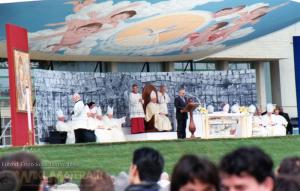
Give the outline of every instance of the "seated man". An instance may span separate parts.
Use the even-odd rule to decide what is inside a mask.
[[[274,108],[273,104],[268,104],[267,107],[267,114],[265,115],[263,115],[262,119],[263,123],[267,130],[269,136],[285,136],[286,134],[286,128],[287,122],[282,116],[273,114],[274,110]]]
[[[103,116],[103,128],[110,130],[111,130],[111,142],[120,142],[125,141],[125,137],[123,132],[122,129],[122,124],[125,123],[125,117],[119,119],[113,118],[113,108],[108,106],[107,113],[107,115]]]
[[[146,148],[141,148],[134,151],[132,162],[129,172],[129,180],[130,184],[126,189],[125,191],[141,191],[143,190],[156,191],[160,190],[160,186],[156,183],[158,182],[163,171],[164,165],[164,160],[161,154],[157,151],[151,148],[148,148],[144,147]]]
[[[97,109],[96,118],[97,124],[97,128],[95,129],[96,141],[97,142],[104,143],[108,142],[112,142],[112,131],[111,127],[108,126],[104,127],[104,125],[102,111],[101,107],[99,106]]]
[[[56,130],[62,132],[67,132],[67,136],[66,143],[69,144],[74,144],[75,142],[75,138],[74,129],[72,128],[70,123],[66,122],[65,123],[65,118],[62,110],[58,110],[57,113],[57,118],[58,120],[56,124]]]
[[[157,102],[157,97],[155,92],[153,90],[150,95],[150,97],[151,101],[148,104],[146,108],[146,114],[145,119],[147,122],[150,121],[154,116],[154,127],[159,131],[169,131],[172,129],[170,121],[168,117],[166,115],[168,114],[160,112],[160,106]]]
[[[257,110],[254,106],[253,111],[248,111],[252,114],[254,114],[252,118],[252,135],[255,136],[267,136],[268,134],[266,127],[264,127],[262,118],[263,118],[261,109],[259,108],[257,108]],[[255,112],[256,109],[256,113]]]
[[[244,191],[273,191],[275,184],[274,179],[273,166],[273,162],[269,156],[260,149],[255,147],[242,147],[224,156],[221,161],[219,166],[221,181],[222,190],[227,191],[237,191],[235,190]]]

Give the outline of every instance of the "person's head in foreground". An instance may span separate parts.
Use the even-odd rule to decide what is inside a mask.
[[[199,157],[195,155],[184,155],[178,162],[175,166],[172,174],[171,183],[171,191],[220,191],[220,181],[217,167],[213,163],[208,160],[204,158]]]
[[[9,180],[11,181],[15,181],[13,177],[11,175],[14,175],[17,180],[19,190],[26,191],[38,191],[40,186],[41,181],[43,177],[43,174],[41,166],[41,162],[34,154],[26,152],[20,152],[9,155],[8,155],[0,159],[0,172],[2,172],[13,173],[10,175],[6,173],[5,177],[10,177]]]
[[[286,158],[281,162],[279,167],[277,171],[278,174],[281,175],[287,175],[296,176],[300,176],[300,157],[294,156],[296,157],[290,157]]]
[[[276,184],[274,191],[299,191],[300,189],[300,177],[298,176],[290,176],[286,175],[284,176],[280,175],[275,178]]]
[[[15,174],[16,173],[14,173],[10,171],[1,171],[0,174],[0,191],[17,191],[19,190],[18,179]]]
[[[230,153],[225,155],[222,159],[220,163],[220,167],[221,185],[223,191],[273,191],[275,183],[274,182],[273,166],[273,162],[269,156],[265,152],[260,149],[256,147],[242,147]]]
[[[132,163],[129,171],[129,181],[131,185],[125,190],[135,190],[139,189],[142,190],[148,188],[152,190],[157,190],[160,188],[157,184],[163,171],[164,165],[164,160],[161,154],[157,151],[151,148],[145,147],[134,150]]]
[[[103,171],[99,170],[94,170],[89,172],[81,179],[80,186],[80,191],[114,191],[113,183],[111,177]]]

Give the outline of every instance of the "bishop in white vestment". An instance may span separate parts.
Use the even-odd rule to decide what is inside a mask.
[[[97,109],[96,119],[97,121],[97,129],[95,129],[96,141],[97,142],[103,143],[112,142],[112,137],[113,137],[111,128],[107,126],[105,128],[104,125],[102,111],[101,107],[99,106]]]
[[[126,140],[122,128],[121,124],[125,123],[125,117],[119,119],[113,118],[113,108],[108,106],[107,115],[103,116],[103,127],[108,130],[111,130],[111,142],[122,142]]]
[[[160,112],[166,115],[168,115],[168,108],[167,104],[170,102],[170,98],[168,94],[167,93],[167,89],[165,85],[161,85],[160,90],[159,92],[158,90],[158,101],[160,108]]]
[[[56,130],[62,132],[67,132],[67,135],[66,144],[74,144],[75,142],[75,137],[74,130],[71,126],[71,123],[65,122],[65,118],[63,113],[62,110],[58,110],[57,113],[57,118],[58,120],[56,124]]]
[[[262,120],[264,125],[267,129],[268,133],[268,136],[285,136],[286,134],[286,128],[287,122],[282,116],[276,115],[273,114],[274,108],[275,107],[271,104],[268,104],[267,107],[267,114],[262,117]]]
[[[72,118],[72,128],[73,126],[74,130],[76,129],[88,129],[88,125],[87,116],[86,108],[83,102],[81,99],[80,95],[76,93],[76,94],[73,95],[72,99],[75,104],[74,106]]]
[[[145,119],[147,122],[150,121],[154,116],[154,127],[159,131],[169,131],[172,129],[171,124],[169,119],[164,113],[160,112],[160,107],[158,103],[157,102],[157,97],[155,92],[153,90],[150,95],[151,100],[148,104],[146,108],[146,114]]]

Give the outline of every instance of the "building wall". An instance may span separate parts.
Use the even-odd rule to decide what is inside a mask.
[[[279,31],[273,33],[265,36],[232,48],[216,54],[210,56],[206,59],[229,60],[237,59],[242,60],[279,60],[279,75],[276,71],[278,70],[271,70],[272,79],[276,79],[276,75],[279,79],[278,87],[280,83],[280,88],[276,89],[273,85],[272,91],[274,96],[274,91],[279,91],[281,99],[281,103],[285,111],[289,113],[293,117],[297,116],[297,109],[295,81],[294,65],[293,44],[293,36],[300,36],[300,22],[297,23]]]

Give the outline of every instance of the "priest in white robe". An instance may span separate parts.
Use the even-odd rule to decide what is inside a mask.
[[[274,108],[273,104],[268,104],[267,107],[267,114],[263,116],[262,120],[265,127],[266,127],[268,134],[268,136],[285,136],[286,134],[286,130],[285,126],[287,125],[287,121],[281,116],[280,117],[273,114],[274,110]]]
[[[75,93],[72,98],[73,102],[75,103],[74,106],[72,117],[72,127],[75,129],[88,129],[88,124],[86,108],[83,102],[81,99],[80,95],[77,93]]]
[[[147,122],[150,121],[154,116],[154,127],[159,131],[169,131],[172,129],[171,124],[169,119],[165,114],[160,111],[160,107],[158,103],[157,102],[157,97],[155,92],[153,90],[150,95],[150,97],[151,101],[148,104],[146,108],[146,114],[145,119]]]
[[[137,84],[133,84],[132,87],[132,91],[129,95],[129,107],[131,123],[131,134],[144,133],[145,131],[144,120],[145,116],[143,106],[144,100],[143,102],[142,96],[139,92],[138,94],[138,88]]]
[[[56,124],[56,130],[60,132],[67,132],[67,135],[66,144],[74,144],[75,142],[75,137],[74,130],[71,126],[71,123],[65,122],[65,118],[63,113],[62,110],[58,110],[57,113],[57,118],[58,120]]]
[[[257,108],[257,110],[255,106],[251,105],[249,108],[249,112],[251,116],[252,114],[252,136],[259,137],[264,137],[268,135],[268,133],[266,127],[264,127],[261,113],[262,115],[261,109]]]
[[[111,134],[112,134],[111,138],[111,142],[122,142],[126,140],[122,128],[122,124],[125,123],[125,117],[119,119],[115,118],[113,118],[113,108],[108,106],[107,113],[107,115],[103,116],[103,127],[108,130],[111,130]]]
[[[169,114],[168,109],[168,103],[170,102],[170,98],[168,94],[167,93],[167,87],[165,85],[161,85],[160,87],[160,91],[158,91],[158,101],[160,108],[160,112],[166,115],[168,115]]]
[[[95,131],[96,138],[96,142],[104,143],[113,142],[112,139],[113,135],[112,133],[112,129],[108,126],[104,127],[104,125],[102,111],[101,107],[99,106],[97,109],[96,117],[97,123],[97,129]]]

